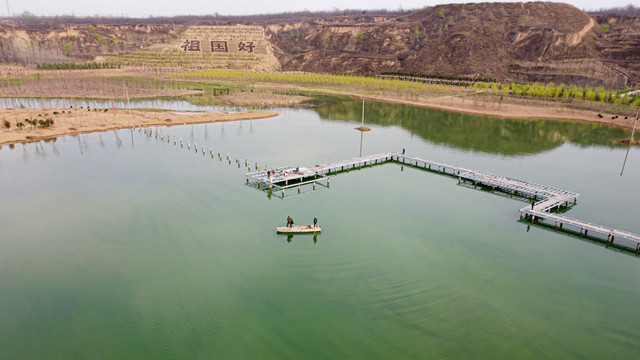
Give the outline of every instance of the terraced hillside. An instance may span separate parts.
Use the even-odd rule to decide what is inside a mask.
[[[234,25],[232,26],[193,26],[186,29],[180,36],[163,43],[157,43],[139,50],[124,55],[104,57],[106,61],[130,67],[150,67],[166,69],[249,69],[259,71],[274,71],[280,69],[280,63],[273,55],[270,45],[265,39],[263,27],[253,26]]]
[[[627,16],[626,15],[611,15],[597,16],[596,19],[600,25],[601,33],[600,40],[597,46],[605,64],[617,69],[629,80],[628,86],[635,87],[640,86],[640,17]]]
[[[586,13],[568,4],[537,3],[484,3],[440,5],[428,8],[375,25],[327,25],[309,22],[291,26],[273,26],[269,28],[274,43],[281,51],[277,53],[285,70],[368,73],[395,72],[423,73],[454,76],[491,77],[504,81],[521,81],[560,82],[613,87],[624,86],[625,78],[618,70],[603,62],[596,49],[599,38],[597,22]]]
[[[36,19],[0,19],[0,62],[32,67],[39,63],[86,61],[108,62],[110,66],[151,69],[186,70],[228,69],[262,71],[296,71],[330,73],[377,74],[387,72],[396,72],[468,77],[493,78],[503,82],[547,82],[620,88],[638,86],[640,82],[640,16],[591,16],[571,5],[545,2],[525,3],[482,3],[439,5],[412,12],[386,16],[361,13],[348,15],[314,14],[237,19],[214,18],[193,20],[187,24],[183,18],[157,20],[152,24],[131,24],[128,19],[107,19],[108,24],[83,22],[64,24],[66,20]]]

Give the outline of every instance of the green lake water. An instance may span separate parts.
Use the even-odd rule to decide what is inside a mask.
[[[564,122],[502,120],[433,111],[399,105],[367,103],[366,122],[373,131],[361,134],[353,128],[359,126],[361,102],[344,100],[327,107],[308,109],[276,109],[281,115],[275,118],[219,124],[151,128],[185,140],[184,148],[132,129],[58,138],[54,141],[0,147],[0,359],[298,359],[331,358],[630,359],[640,357],[640,258],[593,242],[517,222],[524,202],[458,185],[455,179],[393,163],[335,175],[329,188],[291,190],[283,200],[245,185],[244,158],[263,167],[304,166],[382,152],[406,150],[411,155],[575,191],[582,195],[567,216],[639,233],[640,149],[610,145],[612,139],[628,137],[630,132],[595,125]],[[297,224],[310,223],[315,215],[324,229],[321,235],[288,237],[275,234],[275,227],[284,225],[289,214]],[[200,152],[201,145],[216,150],[216,158]],[[198,144],[198,152],[186,148],[186,141]]]

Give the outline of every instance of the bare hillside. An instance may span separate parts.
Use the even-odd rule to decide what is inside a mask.
[[[270,26],[269,33],[285,70],[367,73],[377,73],[393,71],[458,76],[472,76],[493,77],[505,81],[550,81],[619,87],[624,85],[625,77],[602,60],[596,44],[600,41],[597,22],[586,13],[570,5],[551,3],[479,3],[475,4],[456,4],[431,7],[375,25],[326,25],[319,22],[309,22],[285,26]]]
[[[530,3],[484,3],[440,5],[409,13],[360,12],[312,14],[308,13],[239,18],[203,18],[148,19],[104,19],[104,23],[92,22],[87,19],[5,19],[0,22],[0,62],[33,66],[37,63],[81,61],[106,61],[125,67],[150,67],[162,69],[200,69],[223,68],[262,71],[294,71],[373,74],[396,72],[489,78],[507,82],[550,82],[620,88],[640,85],[640,16],[619,16],[611,13],[592,16],[570,5],[558,3],[534,2]]]

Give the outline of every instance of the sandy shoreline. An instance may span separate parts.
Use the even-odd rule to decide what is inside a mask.
[[[535,106],[514,104],[499,104],[479,101],[475,103],[472,99],[453,96],[447,96],[432,98],[420,99],[416,101],[407,100],[399,101],[382,96],[373,96],[369,97],[364,97],[374,100],[426,107],[441,110],[467,114],[512,119],[551,120],[584,122],[601,124],[630,130],[633,128],[635,117],[616,116],[611,114],[601,113],[602,117],[599,117],[597,112],[554,107]]]
[[[601,124],[631,130],[634,124],[635,116],[619,116],[604,112],[600,113],[603,117],[598,117],[599,112],[541,105],[529,105],[483,101],[470,96],[471,92],[461,95],[435,96],[421,95],[410,99],[405,97],[388,95],[372,94],[363,95],[353,92],[319,88],[309,88],[301,86],[280,86],[266,83],[253,85],[266,89],[290,90],[292,89],[314,93],[329,94],[359,98],[364,98],[368,100],[422,107],[464,114],[511,119],[572,121]]]
[[[62,136],[129,128],[152,126],[169,126],[189,124],[222,122],[270,118],[278,115],[278,113],[264,110],[251,110],[239,112],[193,113],[170,111],[144,110],[126,110],[122,109],[103,111],[83,109],[55,109],[51,108],[45,109],[19,108],[21,109],[0,109],[0,145],[37,141]],[[54,124],[49,127],[32,126],[24,119],[53,120]],[[25,126],[20,130],[16,124],[21,121]],[[9,122],[11,128],[7,129],[4,125],[5,120]]]

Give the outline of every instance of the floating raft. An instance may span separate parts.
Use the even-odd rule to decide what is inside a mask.
[[[407,165],[456,178],[461,185],[472,186],[526,199],[528,201],[536,201],[532,209],[530,205],[520,209],[520,220],[530,219],[532,223],[544,225],[569,232],[579,233],[581,237],[588,237],[625,250],[640,253],[640,235],[625,231],[570,218],[559,214],[559,210],[568,208],[577,203],[578,193],[543,185],[492,174],[394,152],[389,152],[318,165],[306,168],[289,166],[276,169],[275,176],[268,175],[266,170],[246,174],[248,184],[270,192],[273,187],[281,192],[284,199],[285,189],[297,186],[300,193],[300,185],[313,183],[315,189],[316,182],[325,179],[327,188],[329,184],[329,175],[391,162]]]
[[[318,233],[322,230],[320,226],[313,227],[312,225],[300,225],[302,226],[286,227],[278,227],[276,228],[278,233],[297,234]]]

